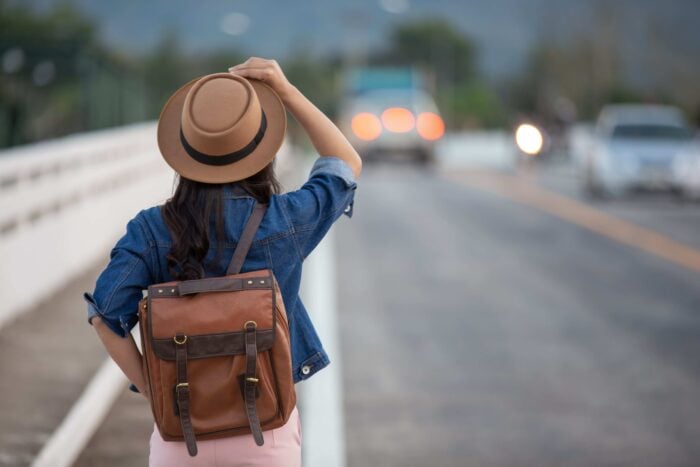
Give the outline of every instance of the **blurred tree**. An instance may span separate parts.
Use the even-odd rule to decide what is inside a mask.
[[[338,70],[332,67],[326,61],[317,61],[303,55],[297,55],[283,61],[281,65],[290,82],[294,84],[300,91],[306,95],[322,110],[326,113],[332,115],[336,111],[335,104],[337,99],[338,89],[337,85],[338,77]]]
[[[542,43],[534,48],[529,58],[526,70],[508,84],[508,103],[518,111],[535,114],[544,119],[552,119],[557,117],[557,102],[563,98],[573,102],[580,117],[590,119],[595,117],[602,106],[607,103],[642,102],[673,103],[672,99],[661,89],[649,89],[645,92],[629,83],[622,75],[617,65],[619,57],[614,55],[605,59],[608,64],[601,73],[600,57],[592,40],[584,38],[572,42],[554,44]],[[604,53],[615,54],[611,48]]]
[[[41,114],[45,117],[44,121],[70,121],[70,110],[63,108],[64,115],[57,114],[46,104],[52,94],[65,92],[76,72],[75,58],[83,49],[92,45],[94,41],[94,31],[92,26],[66,4],[60,4],[43,16],[35,14],[29,7],[23,4],[10,5],[3,1],[0,5],[0,56],[2,60],[2,69],[0,75],[0,113],[3,117],[5,131],[2,132],[1,146],[15,145],[38,138],[52,136],[59,133],[53,125],[35,125],[35,115]]]
[[[592,0],[590,28],[576,35],[570,35],[565,40],[544,28],[541,40],[533,48],[522,72],[507,83],[507,102],[514,109],[549,120],[558,118],[558,103],[563,99],[575,104],[578,116],[587,119],[595,118],[601,107],[607,103],[634,102],[663,103],[677,105],[691,114],[700,101],[700,89],[696,84],[698,68],[696,55],[687,51],[689,45],[675,43],[672,32],[659,28],[656,17],[646,18],[649,13],[646,9],[635,10],[637,21],[633,28],[629,23],[630,18],[622,3]],[[635,36],[630,36],[630,29],[634,28]]]
[[[294,55],[284,61],[280,64],[290,82],[292,83],[324,112],[332,118],[336,114],[340,93],[339,83],[340,79],[339,67],[327,60],[315,60],[301,51],[296,51]],[[289,135],[296,144],[308,144],[308,140],[303,136],[303,132],[294,120],[290,120]]]
[[[389,33],[389,45],[386,50],[374,54],[370,59],[370,63],[377,66],[382,65],[417,66],[434,79],[436,99],[448,126],[452,128],[482,126],[499,126],[506,120],[505,109],[496,92],[486,82],[479,80],[475,65],[476,51],[472,41],[454,26],[449,20],[441,18],[430,18],[399,24]]]
[[[243,61],[248,57],[242,52],[234,48],[222,48],[204,52],[186,53],[180,44],[178,30],[169,27],[163,33],[159,41],[155,47],[140,59],[140,70],[143,76],[147,91],[148,109],[147,118],[157,119],[163,106],[172,93],[185,83],[199,76],[207,74],[227,71],[230,66]]]
[[[198,75],[191,67],[184,57],[179,43],[177,31],[169,27],[163,33],[157,45],[142,59],[141,70],[147,91],[148,99],[148,108],[147,113],[150,118],[157,118],[168,97],[183,84]]]
[[[143,105],[143,89],[130,61],[111,52],[100,43],[97,36],[97,25],[78,11],[68,2],[60,2],[45,12],[37,12],[25,4],[0,1],[0,56],[2,63],[0,74],[0,146],[10,146],[78,131],[116,125],[144,118]]]
[[[507,119],[506,109],[497,93],[489,86],[480,80],[470,80],[453,87],[449,94],[439,93],[438,96],[444,99],[448,98],[451,102],[437,102],[441,108],[451,107],[458,118],[455,126],[466,127],[501,127],[506,123]]]
[[[249,57],[243,52],[235,48],[216,49],[205,54],[201,54],[191,58],[192,65],[197,72],[196,75],[201,75],[219,72],[226,72],[229,67],[244,61]]]
[[[432,18],[397,25],[390,34],[388,51],[378,57],[384,64],[417,65],[435,71],[438,86],[453,86],[473,78],[475,73],[474,58],[474,48],[470,40],[454,27],[448,20],[440,18]]]
[[[164,30],[160,40],[152,49],[136,55],[121,55],[103,46],[97,36],[98,26],[66,2],[62,2],[49,11],[40,13],[25,5],[8,6],[4,0],[0,0],[0,53],[3,69],[0,75],[0,146],[11,146],[78,131],[83,131],[148,119],[156,119],[171,93],[191,79],[205,74],[226,71],[229,66],[244,61],[249,55],[233,47],[186,53],[179,42],[179,30],[172,28]],[[290,79],[327,113],[333,114],[337,100],[337,65],[330,60],[313,60],[302,49],[282,64]]]

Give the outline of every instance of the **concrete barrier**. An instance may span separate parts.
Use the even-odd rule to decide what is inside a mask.
[[[439,142],[437,148],[438,159],[445,168],[476,168],[499,169],[508,169],[513,167],[516,161],[517,151],[510,133],[500,130],[480,131],[466,131],[447,134],[444,139]]]
[[[0,152],[0,277],[0,327],[21,312],[38,304],[109,252],[109,248],[125,231],[126,222],[147,204],[161,202],[170,195],[174,174],[158,154],[155,136],[155,123],[149,122],[129,126],[71,136],[12,149]]]

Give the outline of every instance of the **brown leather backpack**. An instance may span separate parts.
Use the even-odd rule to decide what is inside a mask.
[[[196,439],[209,439],[252,433],[257,445],[264,445],[262,431],[282,426],[286,423],[296,403],[296,396],[292,373],[289,331],[285,308],[276,279],[270,269],[239,273],[267,207],[263,204],[256,204],[237,245],[225,276],[192,280],[166,282],[149,286],[147,296],[138,303],[144,373],[154,419],[162,438],[167,441],[185,441],[190,457],[197,454]]]

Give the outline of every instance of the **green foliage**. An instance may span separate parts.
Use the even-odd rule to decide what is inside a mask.
[[[302,53],[297,53],[280,64],[288,79],[306,96],[325,113],[332,117],[337,110],[336,106],[340,96],[339,81],[339,68],[328,61],[315,60]],[[289,135],[296,144],[306,144],[307,140],[302,131],[295,121],[291,119],[289,127]]]
[[[471,42],[448,21],[440,18],[432,18],[398,25],[390,34],[388,51],[382,58],[386,64],[394,64],[419,66],[434,71],[438,85],[455,85],[472,78],[474,74],[474,48]]]
[[[249,57],[240,50],[230,48],[222,48],[203,54],[198,57],[188,57],[189,67],[197,72],[194,75],[199,76],[206,74],[221,72],[226,72],[228,68],[236,64],[244,62]]]
[[[643,102],[645,99],[642,93],[622,83],[612,83],[606,90],[606,101],[612,103],[628,103]]]
[[[286,60],[281,64],[288,79],[291,82],[323,111],[328,114],[334,113],[338,95],[338,70],[325,62],[314,60],[304,55],[297,55]]]
[[[10,5],[0,2],[0,28],[3,47],[9,45],[13,42],[32,46],[49,46],[54,41],[60,41],[61,45],[93,44],[95,38],[95,28],[92,22],[88,20],[83,16],[68,3],[60,3],[44,15],[38,15],[27,5],[20,3]]]
[[[0,56],[8,50],[20,47],[25,58],[21,69],[11,75],[0,72],[0,147],[20,144],[78,131],[83,131],[148,119],[156,119],[169,96],[178,88],[192,79],[209,73],[224,72],[232,65],[242,62],[249,56],[233,48],[223,48],[201,53],[185,53],[179,39],[179,32],[175,29],[166,29],[156,46],[140,55],[122,56],[101,45],[97,38],[97,25],[66,2],[40,14],[28,6],[8,6],[0,0]],[[334,113],[338,95],[337,65],[330,61],[314,60],[299,50],[293,57],[281,64],[290,80],[324,111],[330,114]],[[56,67],[56,76],[50,83],[38,87],[33,81],[32,74],[36,64],[49,59]]]
[[[143,58],[139,70],[145,84],[148,101],[147,116],[152,119],[158,116],[163,105],[172,92],[177,89],[190,79],[195,78],[195,74],[189,72],[190,68],[184,66],[181,49],[176,32],[172,29],[168,29],[164,33],[159,42],[150,53]]]
[[[0,73],[0,116],[6,127],[0,134],[0,146],[16,145],[38,139],[55,136],[80,128],[79,116],[82,103],[70,89],[75,87],[80,70],[79,57],[95,53],[103,53],[97,40],[95,26],[67,3],[61,3],[43,14],[37,14],[26,4],[17,2],[11,5],[0,1],[0,57],[9,51],[19,51],[20,57],[18,69]],[[35,75],[42,67],[49,70],[47,79],[36,82]],[[65,95],[74,95],[72,105],[65,105]]]
[[[453,128],[468,127],[498,127],[506,124],[506,110],[497,94],[483,82],[475,80],[467,81],[449,89],[439,90],[438,95],[438,105],[452,116],[450,124]]]

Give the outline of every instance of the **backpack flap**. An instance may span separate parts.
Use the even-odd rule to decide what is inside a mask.
[[[194,359],[222,355],[245,354],[244,327],[246,322],[255,321],[258,334],[257,347],[260,352],[270,349],[273,345],[276,314],[276,292],[271,271],[261,270],[230,276],[159,284],[149,287],[148,300],[148,335],[155,354],[163,360],[173,360],[175,356],[174,335],[188,335],[188,358]]]

